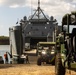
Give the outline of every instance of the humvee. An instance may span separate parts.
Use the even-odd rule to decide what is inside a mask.
[[[38,57],[37,61],[37,65],[41,65],[43,63],[41,62],[46,62],[46,64],[50,64],[50,62],[53,66],[55,63],[55,42],[41,42],[37,43],[37,55]]]
[[[69,32],[70,28],[69,30],[71,24],[72,25],[76,25],[76,11],[75,13],[67,14],[63,17],[62,22],[62,32],[59,34],[57,34],[56,41],[56,49],[55,47],[56,51],[55,64],[55,75],[65,75],[66,71],[66,69],[76,71],[76,28],[73,28],[71,33]],[[65,28],[67,25],[67,30],[65,30]],[[73,16],[75,17],[72,17]]]

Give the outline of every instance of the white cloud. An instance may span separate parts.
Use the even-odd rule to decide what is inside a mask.
[[[52,15],[58,17],[56,16],[61,17],[66,13],[70,13],[68,12],[75,11],[76,9],[76,0],[40,0],[41,4],[41,8],[49,15],[51,16]],[[0,0],[0,5],[7,6],[13,8],[22,7],[26,7],[26,6],[30,7],[34,9],[38,8],[37,7],[37,4],[38,0]],[[31,5],[31,3],[32,3],[32,4]],[[31,7],[31,6],[32,6],[33,7]]]
[[[6,6],[10,6],[8,7],[15,5],[16,5],[20,6],[25,5],[26,0],[0,0],[0,5]]]
[[[76,3],[76,0],[73,0],[74,3]]]
[[[0,0],[0,4],[4,1]]]
[[[20,6],[18,5],[14,4],[16,5],[12,5],[9,7],[13,8],[16,8]]]
[[[75,0],[60,0],[62,1],[69,2],[73,2]]]

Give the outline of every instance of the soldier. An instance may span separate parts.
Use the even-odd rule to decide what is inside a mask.
[[[29,63],[29,59],[27,53],[26,56],[26,63]]]
[[[24,63],[26,59],[26,57],[23,53],[21,56],[22,63]]]
[[[12,54],[8,52],[7,52],[10,58],[10,64],[12,64]]]
[[[8,65],[8,56],[7,51],[4,55],[6,65],[7,63]]]

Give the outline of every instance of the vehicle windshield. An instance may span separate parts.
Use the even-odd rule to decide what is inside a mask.
[[[41,50],[42,48],[42,46],[39,46],[38,49]]]
[[[45,50],[49,49],[49,47],[43,47],[44,51]]]

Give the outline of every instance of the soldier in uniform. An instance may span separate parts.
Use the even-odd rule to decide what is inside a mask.
[[[4,55],[6,65],[7,63],[8,65],[8,56],[7,51]]]
[[[26,63],[29,63],[29,59],[27,53],[26,56]]]

